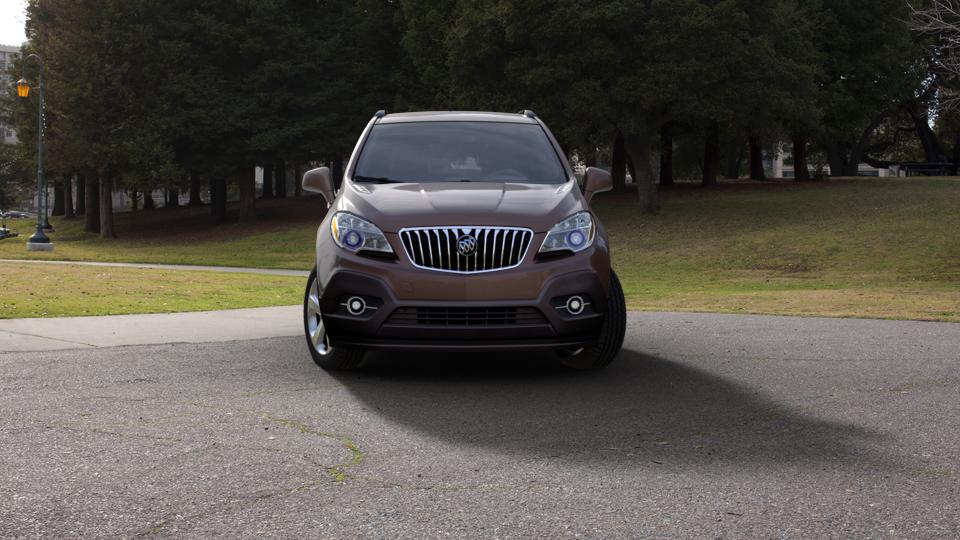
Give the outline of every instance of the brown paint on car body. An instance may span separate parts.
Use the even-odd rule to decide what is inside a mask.
[[[317,277],[325,323],[332,342],[367,348],[457,349],[492,348],[552,348],[582,344],[596,337],[604,312],[610,276],[610,259],[606,232],[595,215],[596,235],[592,246],[577,253],[546,257],[537,254],[549,228],[580,211],[589,211],[589,206],[556,139],[537,117],[501,113],[435,112],[395,114],[371,120],[362,134],[345,170],[342,186],[318,229],[316,244]],[[351,178],[365,140],[376,123],[437,122],[447,121],[534,123],[542,127],[564,167],[568,180],[562,184],[528,184],[493,182],[356,183]],[[417,268],[409,258],[398,234],[402,228],[434,226],[502,226],[530,228],[535,234],[523,260],[514,268],[467,274]],[[550,324],[536,339],[525,339],[524,333],[508,328],[389,328],[387,321],[393,312],[402,307],[536,307]],[[382,229],[397,257],[387,258],[354,253],[338,247],[331,236],[330,221],[337,212],[352,212]],[[584,293],[591,297],[593,315],[562,318],[550,301],[559,296]],[[335,314],[343,295],[362,294],[382,299],[383,304],[366,316],[356,317]]]

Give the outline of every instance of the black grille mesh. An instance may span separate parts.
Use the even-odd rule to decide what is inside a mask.
[[[510,325],[521,326],[527,326],[548,324],[545,318],[538,309],[531,307],[471,307],[467,308],[445,307],[403,307],[395,310],[387,321],[387,324],[409,326],[506,326]]]

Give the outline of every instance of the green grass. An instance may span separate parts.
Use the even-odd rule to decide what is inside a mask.
[[[676,310],[922,319],[960,321],[960,211],[960,179],[854,179],[805,184],[748,184],[727,186],[718,190],[689,190],[666,194],[660,216],[645,218],[635,216],[633,201],[622,196],[600,205],[600,214],[610,233],[616,267],[621,276],[630,307],[654,310]]]
[[[714,189],[683,188],[663,193],[661,216],[637,216],[634,195],[598,195],[595,206],[610,235],[615,267],[622,279],[631,309],[901,318],[960,321],[960,178],[867,179],[863,178],[810,183],[734,183]],[[215,265],[308,269],[323,204],[315,200],[257,202],[261,218],[256,225],[208,225],[204,209],[163,209],[141,214],[120,214],[116,220],[121,239],[106,241],[82,232],[79,221],[54,220],[56,249],[53,253],[25,253],[22,238],[0,241],[0,258],[32,258]],[[27,237],[31,231],[30,224],[18,223],[13,227]]]
[[[0,318],[48,317],[198,311],[296,304],[302,301],[305,279],[293,277],[198,271],[173,271],[142,269],[91,267],[68,265],[36,265],[0,262],[0,275],[4,285],[0,289]]]
[[[216,225],[209,223],[206,208],[179,208],[116,214],[117,239],[105,240],[94,234],[83,232],[83,219],[50,218],[57,232],[49,234],[55,245],[54,252],[26,252],[24,243],[36,228],[33,220],[11,220],[11,228],[22,236],[0,241],[0,259],[49,259],[83,261],[186,264],[310,270],[317,227],[322,217],[324,205],[317,199],[291,201],[292,205],[284,205],[282,201],[266,201],[261,204],[263,217],[255,224],[228,223]]]

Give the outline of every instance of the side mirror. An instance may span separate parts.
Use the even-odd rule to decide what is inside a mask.
[[[613,182],[610,173],[602,169],[592,167],[588,167],[585,172],[583,183],[584,187],[584,194],[588,203],[595,194],[609,191],[613,189]]]
[[[328,206],[331,205],[335,197],[335,190],[328,166],[308,170],[304,175],[302,181],[302,189],[307,192],[320,193],[326,201]]]

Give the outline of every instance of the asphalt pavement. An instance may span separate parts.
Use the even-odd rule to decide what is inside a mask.
[[[723,315],[631,313],[624,352],[613,366],[600,373],[576,373],[559,368],[548,355],[448,355],[378,354],[358,373],[328,375],[313,365],[301,337],[269,337],[253,340],[0,353],[0,536],[79,536],[460,537],[742,537],[835,538],[866,537],[957,538],[960,527],[960,324]]]

